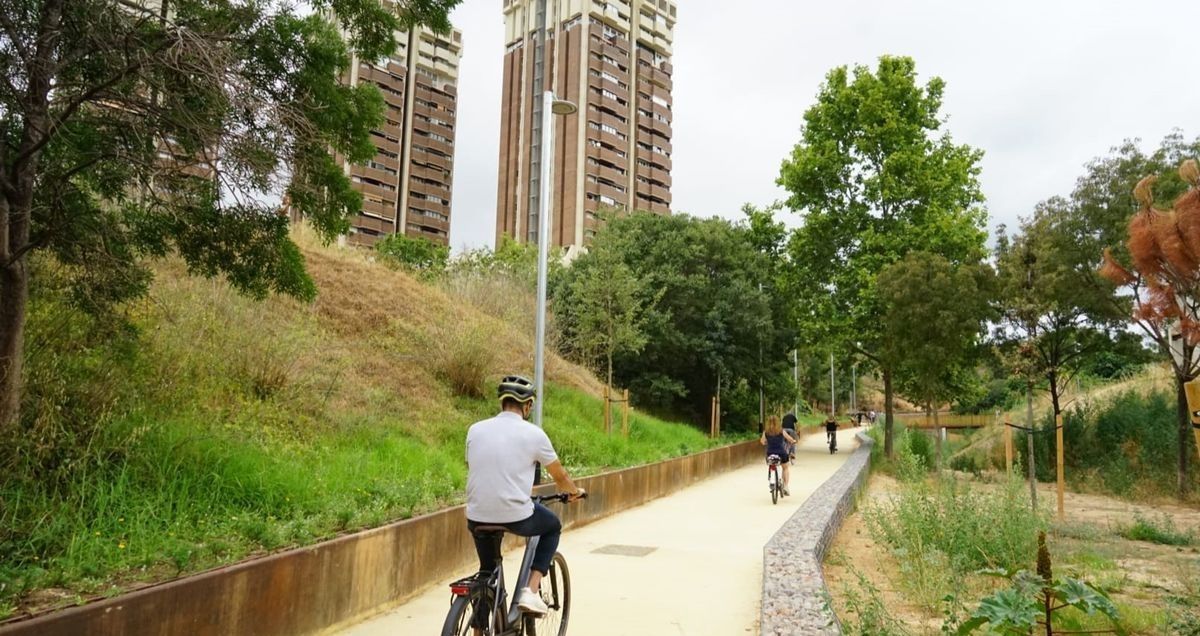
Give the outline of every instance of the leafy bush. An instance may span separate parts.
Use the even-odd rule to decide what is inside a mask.
[[[1155,543],[1164,545],[1185,546],[1195,543],[1195,533],[1182,531],[1177,529],[1172,519],[1164,513],[1158,521],[1138,514],[1133,524],[1121,530],[1120,534],[1127,539]]]
[[[1174,494],[1176,481],[1175,469],[1178,445],[1175,394],[1161,391],[1143,395],[1131,391],[1119,395],[1102,407],[1081,406],[1070,409],[1064,415],[1064,456],[1067,479],[1077,485],[1094,488],[1099,485],[1102,491],[1126,497],[1142,493]],[[1040,433],[1033,436],[1037,478],[1045,482],[1055,479],[1055,438],[1052,419],[1048,414],[1039,424]],[[1018,437],[1018,447],[1024,448],[1024,440]]]
[[[382,261],[388,264],[415,272],[435,274],[444,271],[449,259],[450,248],[426,239],[399,234],[394,234],[376,243],[375,248]]]

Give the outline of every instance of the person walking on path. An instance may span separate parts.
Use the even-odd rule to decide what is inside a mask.
[[[790,461],[789,456],[789,445],[796,444],[796,439],[783,429],[777,416],[772,415],[768,418],[759,442],[766,447],[766,456],[768,460],[771,455],[779,456],[783,471],[783,488],[782,495],[789,496]]]

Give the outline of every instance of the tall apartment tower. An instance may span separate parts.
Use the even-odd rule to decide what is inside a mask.
[[[498,243],[505,235],[520,241],[536,241],[538,225],[542,95],[546,89],[579,106],[578,114],[557,117],[552,163],[553,212],[550,241],[557,246],[584,245],[598,228],[597,212],[605,208],[669,213],[671,198],[672,46],[677,7],[673,0],[503,0],[506,25],[506,47],[503,75],[496,234]]]
[[[354,59],[347,80],[352,86],[369,81],[378,87],[386,101],[385,122],[371,134],[377,150],[375,157],[364,164],[342,162],[354,185],[363,195],[362,210],[351,219],[350,244],[371,246],[380,238],[397,233],[423,237],[441,244],[448,244],[451,208],[451,193],[457,101],[457,79],[462,50],[462,34],[457,29],[445,36],[423,29],[397,34],[398,46],[391,58],[375,61]]]

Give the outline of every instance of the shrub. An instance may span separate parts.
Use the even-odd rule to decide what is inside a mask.
[[[1135,523],[1121,530],[1120,535],[1127,539],[1167,545],[1181,546],[1192,545],[1195,541],[1195,534],[1177,529],[1172,519],[1164,513],[1159,520],[1157,520],[1139,515],[1135,515]]]
[[[437,244],[429,240],[400,234],[394,234],[378,242],[375,246],[377,252],[384,263],[419,273],[437,274],[445,270],[449,259],[449,247]]]
[[[1121,496],[1132,496],[1138,493],[1174,494],[1176,482],[1175,467],[1178,446],[1175,395],[1160,391],[1144,395],[1131,391],[1118,395],[1103,407],[1077,406],[1064,413],[1064,455],[1067,478],[1076,484],[1084,485]],[[1039,423],[1039,429],[1046,432],[1033,436],[1038,480],[1050,481],[1055,478],[1055,437],[1051,418],[1049,414]],[[1024,448],[1024,439],[1018,436],[1019,447]]]

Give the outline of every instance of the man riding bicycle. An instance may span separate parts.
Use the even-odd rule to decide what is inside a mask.
[[[794,440],[798,440],[797,428],[797,423],[798,419],[793,412],[787,412],[782,419],[782,427]],[[796,443],[794,441],[788,444],[788,448],[789,460],[795,461],[795,453]]]
[[[836,449],[836,433],[838,429],[838,425],[835,417],[831,414],[825,421],[824,423],[827,434],[827,444],[832,444]]]
[[[468,468],[466,514],[470,531],[480,525],[502,525],[515,535],[526,537],[540,536],[533,560],[528,585],[517,592],[516,601],[522,611],[537,615],[545,614],[548,609],[539,594],[541,579],[547,572],[560,540],[561,522],[551,510],[530,498],[537,464],[544,465],[561,491],[569,494],[572,500],[582,497],[586,492],[574,484],[560,462],[551,442],[543,430],[525,421],[537,396],[533,384],[523,376],[509,375],[502,380],[497,391],[502,410],[497,416],[473,424],[468,431],[466,441],[466,457]],[[486,577],[495,569],[499,558],[495,544],[490,538],[475,536],[475,546],[480,560],[480,577]]]

